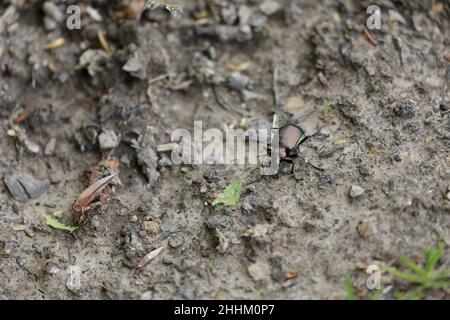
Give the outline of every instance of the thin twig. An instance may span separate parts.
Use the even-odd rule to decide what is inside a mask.
[[[148,85],[150,85],[165,79],[170,76],[168,75],[170,74],[163,74],[158,76],[154,78],[153,78],[148,81]]]
[[[221,98],[219,94],[217,89],[217,85],[214,85],[213,83],[212,87],[213,93],[215,98],[217,102],[221,107],[227,111],[230,111],[235,112],[241,115],[242,117],[243,113],[242,112],[228,106]]]

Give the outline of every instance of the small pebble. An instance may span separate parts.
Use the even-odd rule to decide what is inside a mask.
[[[47,156],[52,156],[54,153],[56,145],[56,140],[55,138],[51,138],[49,142],[47,144],[44,151],[44,155]]]
[[[38,180],[29,175],[18,175],[17,178],[19,182],[23,187],[28,195],[30,199],[35,199],[42,195],[48,189],[50,185],[50,181],[48,180]]]
[[[80,294],[81,292],[81,270],[80,266],[76,265],[69,266],[67,270],[69,274],[69,276],[67,279],[66,283],[66,287],[71,291],[76,294]]]
[[[167,156],[163,156],[159,159],[158,164],[161,167],[169,167],[173,166],[173,164],[170,158],[166,157]]]
[[[403,159],[401,154],[398,153],[394,155],[394,160],[397,162],[401,162],[402,160]]]
[[[268,16],[272,15],[277,12],[280,8],[280,4],[276,1],[270,0],[266,0],[261,3],[260,8],[261,12]]]
[[[131,163],[131,161],[128,154],[124,154],[120,159],[120,162],[127,167],[130,167]]]
[[[240,25],[246,25],[248,24],[253,12],[251,8],[249,6],[245,5],[240,5],[238,12],[239,20]]]
[[[149,232],[151,234],[155,234],[155,235],[159,233],[159,225],[156,223],[152,221],[145,221],[143,224],[145,230]]]
[[[369,221],[360,221],[357,227],[357,231],[359,236],[364,239],[367,239],[372,232],[373,226],[371,222]]]
[[[22,144],[29,153],[35,155],[40,153],[41,151],[41,149],[39,145],[29,139],[27,136],[23,136],[21,141],[22,143]]]
[[[185,241],[184,237],[181,234],[177,233],[177,234],[172,235],[169,239],[168,243],[170,247],[175,248],[181,247]]]
[[[47,274],[48,273],[52,275],[54,275],[60,272],[60,268],[55,264],[53,263],[49,263],[46,267]]]
[[[239,72],[234,72],[227,78],[228,86],[232,89],[240,92],[241,91],[247,86],[250,81],[249,77]]]
[[[97,22],[101,22],[103,20],[101,15],[99,11],[91,6],[87,6],[85,10],[86,10],[86,12],[93,20]]]
[[[119,140],[117,136],[113,130],[103,130],[101,134],[100,134],[98,138],[100,149],[103,150],[113,149],[117,147],[119,143]]]
[[[246,89],[242,90],[242,98],[244,102],[246,102],[254,100],[260,101],[264,101],[268,100],[268,97],[266,95],[255,92],[248,90],[244,90]]]
[[[16,200],[20,202],[24,202],[28,200],[28,196],[25,191],[23,187],[20,183],[17,178],[17,177],[12,176],[14,177],[6,177],[4,178],[4,182],[8,189],[12,197]]]
[[[350,191],[350,197],[352,198],[356,198],[362,196],[364,194],[365,190],[361,187],[357,185],[352,185]]]
[[[408,118],[413,118],[416,114],[416,109],[415,105],[411,102],[409,101],[405,101],[407,102],[402,102],[398,104],[394,107],[394,111],[397,116]]]
[[[55,3],[50,1],[46,1],[43,6],[43,10],[46,16],[52,19],[57,22],[61,22],[64,20],[65,16],[63,12]]]
[[[4,178],[4,181],[13,198],[20,202],[24,202],[29,199],[36,199],[45,192],[48,188],[51,183],[47,180],[42,181],[35,179],[31,176],[22,174],[24,175],[13,176]]]
[[[54,30],[58,27],[58,23],[52,19],[46,16],[45,18],[44,16],[44,26],[45,30],[50,31]]]
[[[269,265],[265,263],[252,263],[248,268],[248,272],[249,274],[255,282],[263,281],[268,279],[270,274],[271,274],[271,269]]]
[[[174,262],[173,258],[169,256],[164,256],[162,260],[162,263],[168,265],[173,264]]]

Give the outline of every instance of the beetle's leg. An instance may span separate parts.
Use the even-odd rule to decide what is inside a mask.
[[[291,169],[289,173],[289,174],[293,174],[294,170],[295,163],[293,158],[289,157],[288,157],[284,159],[287,162],[291,164],[292,164]]]

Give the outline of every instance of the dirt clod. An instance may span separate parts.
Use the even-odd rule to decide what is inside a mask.
[[[265,263],[259,262],[251,264],[248,268],[248,272],[251,277],[255,282],[266,281],[269,279],[271,273],[271,269],[270,265]]]

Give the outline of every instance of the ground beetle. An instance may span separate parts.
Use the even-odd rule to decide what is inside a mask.
[[[298,147],[310,137],[298,126],[293,124],[286,124],[280,128],[279,133],[280,140],[279,155],[281,160],[291,157],[295,157],[298,152]]]
[[[281,172],[285,174],[289,174],[293,172],[293,158],[297,157],[299,150],[299,146],[310,138],[313,137],[306,134],[304,130],[298,126],[290,122],[285,123],[279,130],[279,160],[280,164],[285,164],[280,168]],[[323,171],[323,169],[312,164],[301,158],[300,159],[308,165],[309,165],[318,170]],[[276,129],[278,128],[277,123],[277,113],[274,116],[274,123],[273,128]]]

